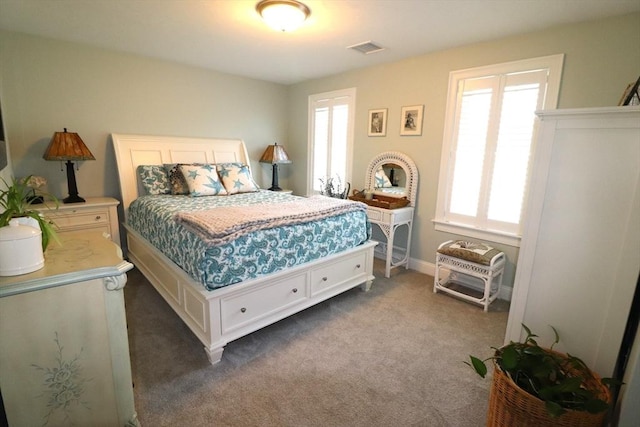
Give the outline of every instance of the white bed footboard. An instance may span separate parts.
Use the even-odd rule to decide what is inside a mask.
[[[279,272],[212,291],[206,290],[135,231],[127,229],[128,254],[130,259],[202,342],[210,362],[214,364],[221,360],[224,347],[227,343],[273,323],[359,285],[368,290],[373,280],[373,253],[376,242],[369,241],[353,249]]]

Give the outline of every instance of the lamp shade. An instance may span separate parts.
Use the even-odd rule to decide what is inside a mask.
[[[69,132],[64,127],[64,132],[55,132],[43,156],[45,160],[65,161],[66,160],[95,160],[95,158],[77,133]]]
[[[284,163],[292,163],[288,156],[283,146],[274,143],[274,144],[267,147],[260,160],[261,163],[279,164]]]
[[[95,158],[87,147],[77,133],[67,132],[66,127],[63,132],[55,132],[43,156],[44,160],[49,160],[66,161],[67,177],[69,196],[62,201],[65,203],[71,203],[86,202],[83,198],[78,195],[75,173],[73,167],[73,161],[88,160],[95,160]]]
[[[293,31],[303,24],[312,11],[304,4],[294,0],[262,0],[256,5],[256,9],[267,25],[278,31]]]
[[[278,184],[278,164],[285,163],[291,163],[287,154],[283,146],[279,146],[276,142],[272,145],[269,145],[263,154],[259,161],[262,163],[267,163],[272,164],[272,185],[268,190],[275,191],[282,191]]]

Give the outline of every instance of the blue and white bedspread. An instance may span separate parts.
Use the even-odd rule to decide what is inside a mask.
[[[174,220],[177,213],[202,211],[225,206],[243,206],[268,203],[273,204],[277,213],[280,204],[301,198],[287,194],[263,190],[253,193],[245,193],[229,196],[196,197],[172,195],[141,196],[130,205],[128,212],[128,224],[191,276],[210,290],[282,270],[286,268],[305,263],[358,246],[369,239],[370,229],[365,210],[358,210],[329,217],[321,220],[284,226],[247,233],[230,242],[218,245],[207,243],[195,232]]]

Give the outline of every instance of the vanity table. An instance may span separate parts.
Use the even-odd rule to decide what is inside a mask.
[[[407,206],[389,209],[368,204],[367,213],[370,222],[378,227],[387,241],[377,244],[386,260],[385,271],[385,277],[389,278],[391,269],[404,265],[408,270],[409,264],[414,206],[416,198],[418,178],[418,170],[412,159],[403,153],[397,152],[385,152],[376,156],[369,164],[365,179],[365,189],[373,189],[374,200],[377,195],[387,198],[392,197],[402,198],[406,197],[409,202]],[[402,247],[396,244],[396,231],[402,226],[406,227],[407,233],[406,245]]]

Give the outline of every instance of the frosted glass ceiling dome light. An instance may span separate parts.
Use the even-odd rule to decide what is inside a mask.
[[[266,23],[271,27],[279,31],[292,31],[301,26],[311,13],[310,9],[304,4],[294,0],[262,0],[256,5],[256,9]]]

